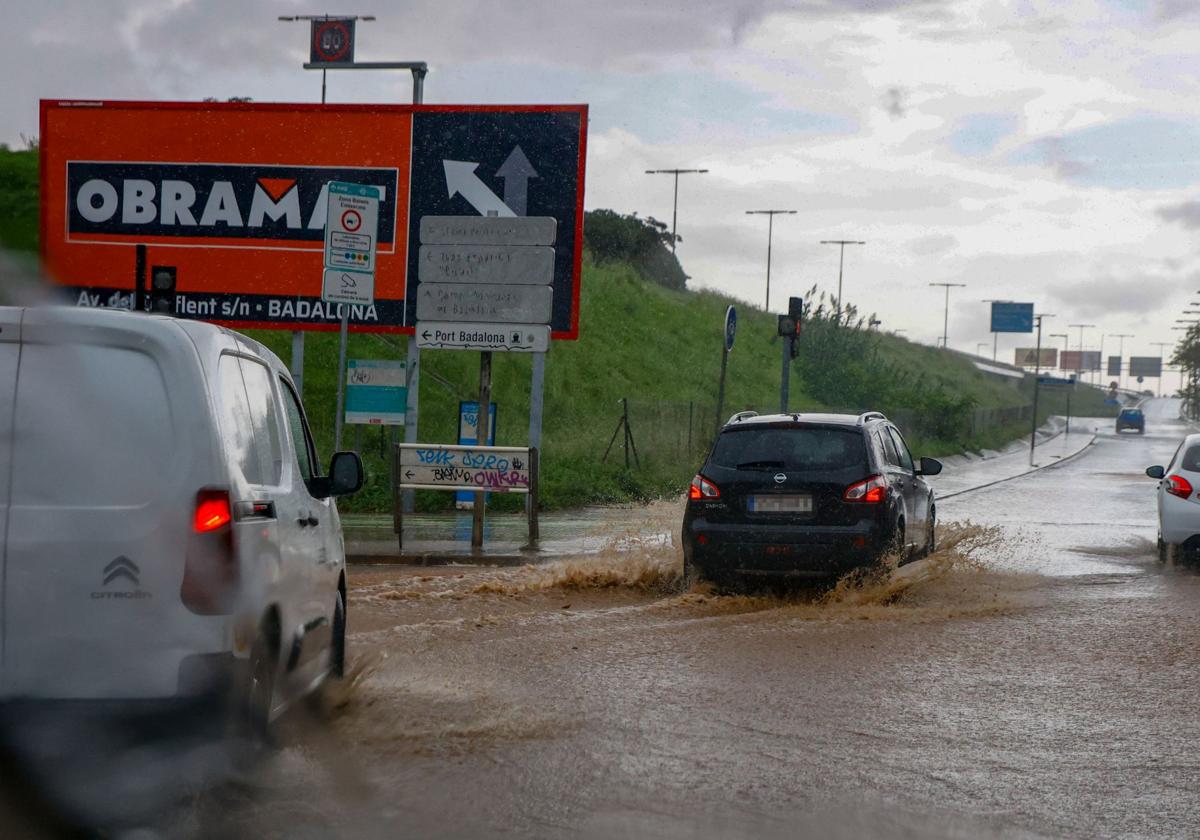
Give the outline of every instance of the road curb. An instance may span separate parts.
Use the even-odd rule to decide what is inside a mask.
[[[1093,432],[1085,444],[1076,451],[1053,462],[1033,467],[1017,474],[998,479],[973,487],[942,495],[935,495],[935,501],[941,501],[946,500],[969,493],[984,489],[1003,483],[1035,474],[1047,469],[1056,467],[1074,460],[1089,452],[1097,437]]]

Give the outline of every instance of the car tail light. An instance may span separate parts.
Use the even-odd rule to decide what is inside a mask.
[[[231,505],[228,492],[220,489],[204,489],[197,494],[196,505],[193,515],[193,531],[188,540],[181,594],[182,601],[192,612],[203,615],[228,614],[232,612],[240,580],[240,575],[234,551]]]
[[[887,486],[883,476],[875,475],[849,486],[844,492],[843,499],[849,502],[876,504],[886,501]]]
[[[720,498],[720,492],[717,486],[703,476],[698,474],[693,479],[689,488],[689,500],[714,499]]]
[[[1189,498],[1194,490],[1192,486],[1184,477],[1177,475],[1172,475],[1167,478],[1166,492],[1177,497],[1185,499]]]

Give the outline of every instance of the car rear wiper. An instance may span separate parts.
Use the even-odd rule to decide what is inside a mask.
[[[759,460],[740,463],[736,465],[736,469],[771,468],[780,468],[784,467],[784,463],[779,460]]]

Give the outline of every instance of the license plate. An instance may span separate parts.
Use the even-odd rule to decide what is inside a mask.
[[[808,513],[812,511],[812,497],[808,495],[772,495],[753,495],[749,497],[748,508],[750,512],[759,513]]]

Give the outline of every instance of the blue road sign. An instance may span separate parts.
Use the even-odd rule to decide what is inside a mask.
[[[479,405],[478,401],[459,401],[459,426],[458,445],[474,446],[478,444],[478,435]],[[493,401],[490,405],[489,418],[488,440],[487,445],[494,446],[496,441],[496,429],[497,405]],[[470,509],[473,505],[475,493],[466,491],[456,491],[455,500],[457,509]],[[490,494],[486,494],[484,498],[490,498]]]
[[[991,312],[991,332],[996,333],[1001,332],[1032,333],[1034,324],[1034,303],[993,302]]]
[[[734,344],[736,329],[736,310],[734,306],[729,305],[726,312],[724,332],[725,334],[725,347],[727,351],[731,350]]]
[[[1040,387],[1073,387],[1076,383],[1075,379],[1057,377],[1042,375],[1038,375],[1037,382]]]

